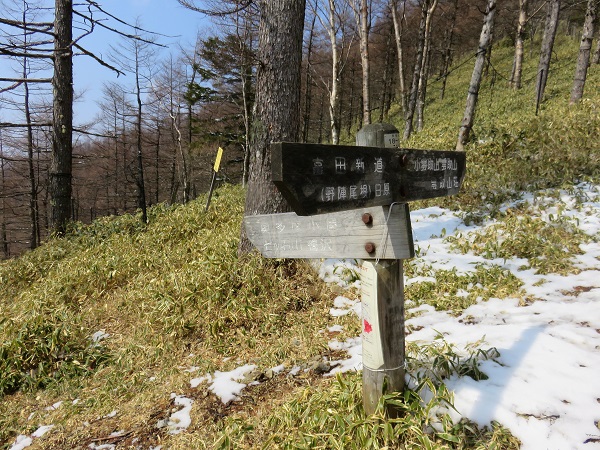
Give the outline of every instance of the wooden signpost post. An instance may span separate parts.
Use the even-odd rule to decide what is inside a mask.
[[[364,260],[361,270],[361,288],[363,340],[363,403],[366,414],[373,414],[382,394],[404,390],[404,294],[402,260],[413,257],[414,251],[408,205],[409,201],[457,194],[465,174],[466,160],[464,152],[405,149],[398,148],[399,136],[397,128],[387,124],[372,124],[361,129],[357,136],[357,146],[286,143],[272,144],[272,173],[274,183],[296,213],[248,216],[243,219],[249,239],[266,258],[355,258]]]

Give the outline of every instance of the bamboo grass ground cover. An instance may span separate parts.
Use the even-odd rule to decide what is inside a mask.
[[[89,448],[353,448],[533,448],[524,425],[536,426],[566,449],[599,442],[596,381],[588,377],[598,373],[598,287],[598,205],[600,121],[599,93],[590,88],[579,105],[567,106],[574,41],[557,37],[558,76],[549,78],[549,95],[538,117],[531,112],[531,85],[516,93],[488,79],[483,85],[474,138],[468,150],[468,175],[460,196],[411,204],[418,256],[405,264],[410,390],[382,399],[406,412],[401,419],[390,419],[381,412],[366,418],[362,412],[360,372],[354,372],[359,332],[356,279],[351,262],[320,275],[310,265],[297,261],[267,261],[254,254],[238,259],[236,252],[243,211],[243,189],[227,185],[217,190],[208,214],[204,212],[205,197],[184,206],[157,205],[149,210],[150,224],[142,226],[137,215],[102,218],[89,225],[73,224],[66,238],[53,240],[17,259],[0,262],[0,448],[62,449]],[[413,135],[409,145],[424,148],[453,148],[469,75],[466,65],[449,79],[446,101],[432,101],[426,108],[427,131]],[[225,404],[217,393],[222,380],[227,387],[245,385],[240,391],[224,390],[238,399]],[[493,54],[494,68],[502,70],[511,51],[499,47]],[[600,84],[598,67],[591,67],[587,87]],[[504,402],[513,395],[528,401],[510,408]]]

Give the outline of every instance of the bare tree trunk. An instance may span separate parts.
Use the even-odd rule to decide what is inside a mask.
[[[33,130],[30,103],[30,96],[29,83],[26,81],[24,83],[24,109],[27,128],[26,127],[27,145],[27,155],[28,173],[30,194],[29,197],[30,228],[30,249],[35,249],[38,245],[39,227],[37,193],[37,189],[34,164],[33,139]],[[24,81],[29,77],[29,64],[27,56],[22,58],[23,70],[22,74]],[[27,31],[23,31],[23,38],[24,46],[27,50],[28,36]],[[24,5],[22,18],[25,25],[27,17],[26,18],[27,5]]]
[[[488,0],[485,17],[480,37],[476,60],[469,87],[464,117],[459,131],[456,149],[458,151],[465,151],[464,147],[468,141],[473,124],[481,80],[487,52],[490,45],[492,36],[496,9],[496,0]]]
[[[160,157],[161,131],[161,125],[159,116],[160,108],[157,112],[155,123],[156,129],[155,159],[155,163],[156,167],[155,172],[155,203],[158,204],[160,197],[160,175],[159,171],[160,165]]]
[[[421,12],[421,18],[419,27],[416,56],[411,85],[411,88],[407,104],[407,111],[405,117],[405,127],[403,137],[404,140],[408,140],[412,134],[413,128],[413,121],[416,107],[419,83],[424,57],[424,52],[427,14],[430,4],[430,0],[423,0]]]
[[[3,258],[6,259],[10,257],[10,252],[7,233],[6,218],[6,211],[7,207],[5,197],[4,195],[0,196],[2,203],[2,221],[0,225],[0,238],[2,250]],[[5,163],[4,158],[3,143],[2,128],[0,128],[0,188],[0,192],[5,192]]]
[[[250,28],[248,22],[244,22],[243,29],[243,35],[239,36],[239,14],[236,20],[236,25],[238,32],[239,46],[241,57],[241,65],[240,69],[241,79],[240,81],[241,85],[243,101],[245,142],[244,140],[244,160],[243,165],[242,186],[246,186],[248,179],[250,152],[250,137],[251,111],[252,103],[250,99],[252,83],[252,64],[248,57],[248,52],[252,50],[252,44]]]
[[[142,223],[147,223],[147,206],[145,189],[143,157],[142,134],[142,105],[140,79],[139,62],[139,49],[136,42],[135,49],[135,68],[136,98],[137,107],[136,114],[136,143],[137,165],[136,183],[138,192],[137,195],[138,208],[140,208],[142,212]]]
[[[403,23],[405,19],[404,11],[405,7],[405,0],[403,0],[403,7],[402,17],[398,19],[397,0],[390,0],[390,7],[393,21],[398,63],[399,91],[403,116],[405,116],[407,111],[407,105],[405,81],[402,37],[403,31]]]
[[[440,99],[443,100],[445,95],[445,90],[450,67],[452,59],[452,48],[454,33],[456,26],[456,22],[458,7],[458,0],[454,0],[450,21],[450,25],[445,32],[445,41],[441,74],[442,81],[440,91]]]
[[[513,67],[510,79],[509,84],[513,89],[517,90],[521,88],[522,69],[524,50],[524,42],[526,30],[525,29],[528,19],[528,0],[519,0],[519,15],[516,35],[515,40],[515,51],[513,63]]]
[[[426,95],[426,87],[429,74],[431,47],[431,28],[432,18],[438,4],[438,0],[433,0],[433,2],[427,13],[427,17],[425,27],[425,37],[423,53],[423,63],[420,70],[417,99],[416,109],[417,115],[417,131],[421,131],[423,129],[424,121],[424,107]]]
[[[369,34],[370,30],[369,11],[367,0],[360,0],[360,5],[355,4],[357,0],[352,0],[351,4],[354,11],[359,35],[360,45],[359,43],[362,71],[362,95],[363,125],[367,125],[371,123],[370,88],[370,66],[369,43]]]
[[[558,22],[560,6],[560,0],[548,0],[548,8],[545,27],[542,41],[539,65],[538,66],[538,70],[536,88],[536,113],[543,99],[543,98],[548,76],[553,46],[558,26]]]
[[[251,143],[250,173],[245,208],[245,215],[252,215],[288,211],[289,206],[272,182],[270,144],[277,141],[297,141],[299,133],[300,115],[300,99],[302,43],[305,8],[305,0],[261,0],[259,4],[261,13],[259,29],[258,64],[256,84],[256,106]],[[238,250],[239,255],[248,252],[252,247],[243,230]]]
[[[392,51],[390,50],[393,31],[393,23],[392,23],[386,38],[385,51],[385,57],[382,78],[381,101],[380,105],[379,122],[380,123],[384,122],[384,117],[387,116],[388,108],[388,97],[392,97],[391,89],[393,82],[393,78],[390,67]]]
[[[311,73],[312,67],[313,44],[315,33],[315,27],[318,14],[317,12],[318,8],[319,0],[315,0],[313,7],[312,5],[313,14],[308,36],[308,42],[305,57],[305,69],[304,74],[305,82],[303,106],[304,106],[302,121],[302,131],[301,129],[302,142],[308,142],[308,138],[310,129],[310,125],[312,106],[312,93],[313,81]]]
[[[574,104],[582,98],[590,60],[590,56],[594,31],[594,24],[600,3],[600,0],[588,0],[585,20],[583,28],[578,57],[570,100],[570,104]]]
[[[592,64],[600,64],[600,36],[597,40],[596,49],[592,60]]]
[[[339,114],[339,107],[340,99],[339,95],[340,87],[341,62],[338,47],[336,32],[336,28],[335,17],[336,13],[334,0],[329,0],[329,26],[327,30],[329,36],[332,55],[332,75],[331,86],[329,94],[329,110],[331,135],[332,143],[335,145],[339,144],[341,122]]]
[[[59,235],[64,234],[67,224],[71,217],[72,173],[72,134],[73,112],[73,99],[72,34],[72,4],[70,0],[56,0],[54,30],[55,34],[54,47],[54,73],[52,81],[53,89],[53,115],[51,163],[49,172],[50,180],[51,227],[53,232]]]

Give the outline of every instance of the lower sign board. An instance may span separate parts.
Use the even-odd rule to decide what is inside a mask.
[[[377,206],[355,210],[310,216],[302,216],[292,213],[246,216],[244,222],[248,238],[266,258],[339,258],[380,259],[407,259],[414,256],[414,250],[408,204],[395,204],[390,206]]]

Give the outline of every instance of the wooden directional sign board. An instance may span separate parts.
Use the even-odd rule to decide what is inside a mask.
[[[465,176],[466,156],[465,152],[333,145],[288,143],[276,143],[271,146],[272,174],[274,183],[298,215],[309,215],[356,209],[371,206],[378,206],[457,194]]]
[[[274,258],[338,258],[407,259],[414,256],[414,251],[408,205],[400,204],[388,207],[379,206],[307,217],[291,213],[245,216],[244,222],[249,239],[265,257]]]

